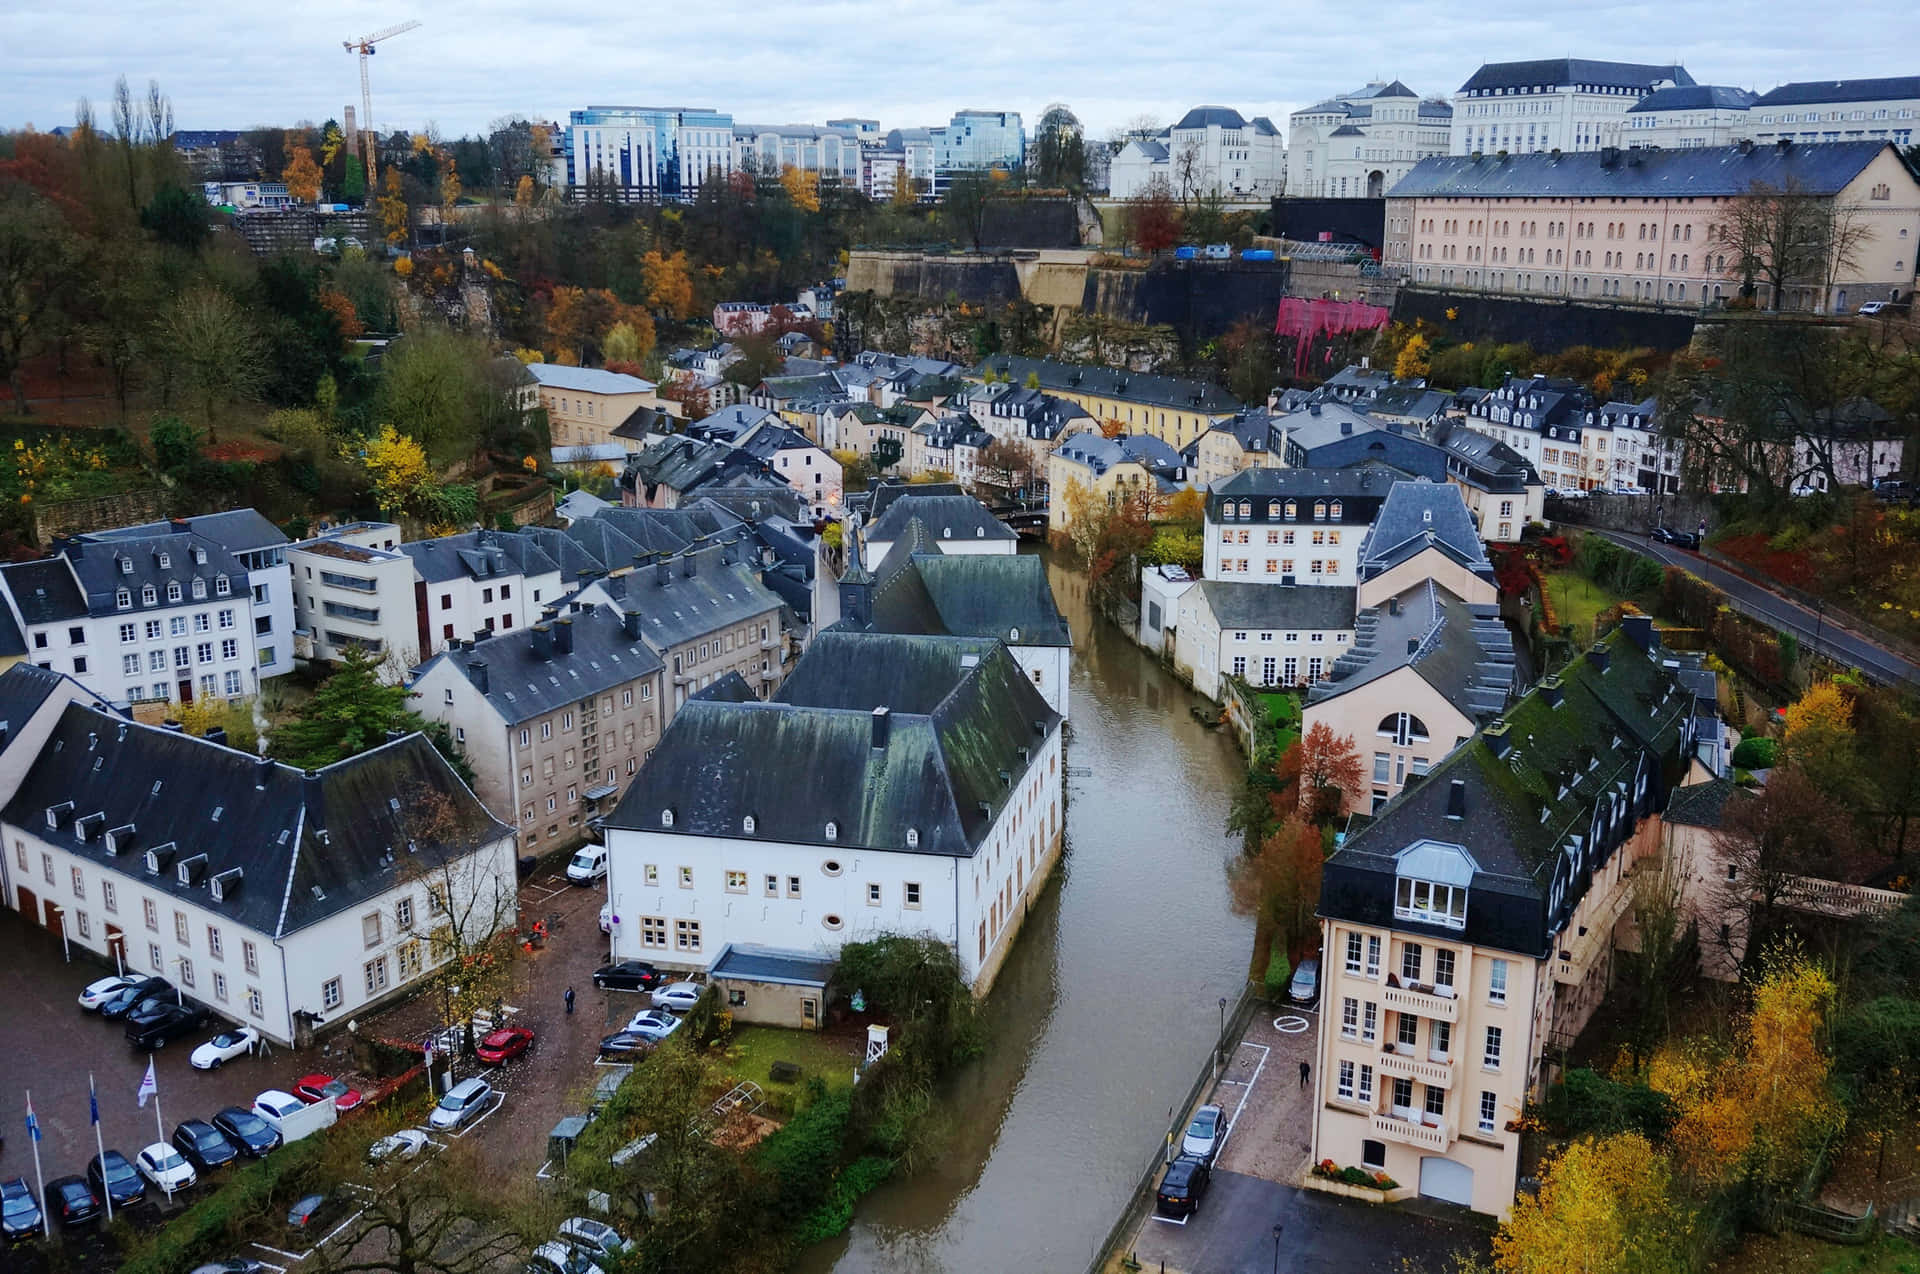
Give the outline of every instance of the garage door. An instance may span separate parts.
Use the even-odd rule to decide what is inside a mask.
[[[1441,1157],[1428,1157],[1422,1159],[1420,1175],[1420,1195],[1465,1206],[1471,1206],[1473,1189],[1473,1170],[1466,1165]]]

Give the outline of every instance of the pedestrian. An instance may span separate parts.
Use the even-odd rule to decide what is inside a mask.
[[[1310,1065],[1307,1061],[1303,1060],[1299,1062],[1299,1085],[1301,1089],[1305,1090],[1308,1086],[1310,1075]]]
[[[565,1011],[567,1015],[572,1015],[574,1011],[575,995],[575,991],[570,985],[565,992],[564,998],[565,1006]]]

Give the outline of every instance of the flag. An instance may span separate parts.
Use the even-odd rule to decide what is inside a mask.
[[[41,1140],[41,1131],[29,1097],[27,1102],[26,1125],[32,1141],[36,1143]]]
[[[90,1112],[90,1123],[97,1127],[100,1121],[97,1099],[97,1095],[90,1075],[89,1088]]]
[[[137,1091],[138,1106],[143,1109],[150,1096],[157,1096],[157,1082],[153,1062],[150,1057],[149,1065]]]

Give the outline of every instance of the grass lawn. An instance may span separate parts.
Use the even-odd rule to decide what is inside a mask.
[[[734,1079],[756,1083],[767,1089],[776,1088],[800,1090],[817,1074],[832,1088],[851,1088],[853,1071],[862,1056],[856,1042],[846,1037],[825,1035],[821,1033],[764,1026],[747,1026],[734,1030],[726,1064]],[[792,1062],[801,1068],[801,1076],[789,1085],[772,1085],[769,1070],[775,1061]]]
[[[1557,621],[1563,625],[1571,625],[1574,639],[1581,642],[1592,641],[1597,616],[1602,611],[1626,599],[1608,592],[1578,572],[1567,570],[1546,573],[1545,580]]]
[[[1720,1259],[1712,1267],[1714,1274],[1920,1274],[1920,1250],[1904,1240],[1888,1236],[1859,1247],[1834,1245],[1792,1232],[1776,1236],[1753,1235],[1736,1251]]]
[[[1254,697],[1265,711],[1267,729],[1276,752],[1283,753],[1300,737],[1301,708],[1298,695],[1291,692],[1255,692]]]

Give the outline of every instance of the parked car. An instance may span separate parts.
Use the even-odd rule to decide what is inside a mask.
[[[1309,958],[1301,961],[1294,971],[1289,984],[1289,998],[1296,1003],[1309,1006],[1316,1002],[1319,992],[1318,976],[1319,962],[1318,958]]]
[[[1210,1163],[1214,1158],[1223,1129],[1223,1112],[1221,1106],[1209,1104],[1198,1109],[1190,1122],[1182,1140],[1182,1154],[1196,1157]]]
[[[658,987],[651,993],[650,1002],[654,1008],[688,1012],[707,990],[706,985],[690,982],[677,982]]]
[[[589,845],[581,848],[572,857],[565,870],[566,879],[577,885],[587,885],[606,876],[608,869],[608,851],[604,845]]]
[[[496,1092],[487,1081],[476,1077],[462,1081],[447,1092],[434,1108],[429,1117],[429,1126],[433,1129],[445,1131],[459,1129],[476,1118],[491,1105]]]
[[[404,1160],[416,1157],[429,1142],[428,1134],[417,1129],[402,1129],[377,1140],[370,1145],[367,1158],[374,1164],[392,1160]]]
[[[196,1267],[190,1274],[270,1274],[268,1267],[259,1262],[241,1258],[230,1258]]]
[[[109,1000],[136,983],[139,979],[123,975],[116,975],[103,978],[89,984],[78,996],[79,1007],[85,1011],[97,1011]]]
[[[623,1030],[603,1037],[599,1045],[599,1052],[602,1057],[612,1057],[627,1056],[646,1052],[653,1047],[655,1040],[634,1032]]]
[[[678,1029],[683,1020],[664,1010],[648,1009],[637,1012],[624,1028],[626,1032],[639,1035],[655,1043],[662,1041]]]
[[[293,1204],[287,1215],[287,1223],[294,1231],[309,1232],[321,1230],[344,1210],[344,1203],[338,1196],[324,1193],[306,1195]]]
[[[23,1176],[0,1182],[0,1235],[10,1242],[34,1237],[42,1233],[43,1215],[31,1188]]]
[[[527,1274],[604,1274],[600,1267],[586,1254],[557,1240],[542,1245],[533,1252],[525,1269]]]
[[[178,1125],[172,1135],[172,1145],[203,1173],[228,1165],[239,1157],[240,1151],[231,1139],[208,1121],[194,1119],[185,1121]]]
[[[89,1159],[86,1170],[87,1180],[94,1193],[108,1198],[116,1208],[140,1201],[145,1197],[145,1183],[123,1154],[117,1150],[110,1149]]]
[[[277,1130],[252,1111],[234,1105],[221,1110],[212,1119],[213,1126],[230,1140],[240,1152],[251,1158],[263,1157],[281,1143],[281,1137]]]
[[[1648,531],[1649,538],[1659,543],[1671,543],[1673,534],[1671,530],[1663,526],[1651,526]]]
[[[600,931],[604,934],[610,934],[612,929],[612,919],[613,915],[611,903],[601,905],[599,910],[598,919]]]
[[[1675,547],[1698,551],[1700,547],[1700,538],[1697,533],[1675,529],[1670,532],[1671,538],[1668,542]]]
[[[152,1051],[162,1048],[170,1041],[197,1031],[205,1025],[210,1015],[206,1009],[193,1005],[167,1004],[155,1013],[138,1020],[130,1018],[125,1032],[128,1043],[140,1051]]]
[[[534,1043],[535,1035],[531,1029],[523,1027],[508,1027],[489,1033],[475,1045],[475,1054],[478,1060],[484,1063],[499,1065],[512,1058],[526,1053]]]
[[[194,1167],[173,1147],[166,1142],[156,1142],[147,1146],[135,1157],[135,1170],[156,1188],[165,1193],[173,1193],[193,1186],[198,1182]]]
[[[147,977],[129,986],[102,1003],[99,1010],[102,1016],[109,1020],[123,1020],[139,1006],[151,999],[174,996],[174,988],[166,979],[158,977]]]
[[[1869,316],[1881,314],[1889,309],[1889,303],[1884,301],[1870,301],[1861,304],[1858,308],[1857,313],[1862,316]]]
[[[663,975],[656,967],[644,961],[628,960],[601,966],[592,975],[593,984],[599,989],[631,990],[649,990],[663,981]]]
[[[355,1109],[362,1103],[363,1095],[343,1081],[322,1073],[316,1073],[301,1077],[295,1084],[294,1093],[309,1105],[328,1099],[333,1100],[337,1111],[343,1113]]]
[[[64,1228],[71,1229],[96,1220],[103,1214],[99,1199],[83,1177],[76,1175],[68,1175],[47,1182],[44,1195],[47,1214]]]
[[[596,1261],[617,1259],[627,1248],[627,1242],[613,1227],[601,1221],[585,1217],[572,1217],[559,1226],[558,1236],[559,1240]]]
[[[1182,1220],[1196,1214],[1210,1184],[1211,1175],[1210,1166],[1199,1158],[1182,1155],[1166,1167],[1156,1194],[1156,1211],[1159,1216]]]
[[[251,1053],[258,1045],[261,1036],[251,1026],[242,1026],[221,1033],[196,1048],[191,1055],[190,1062],[194,1068],[205,1070],[215,1069],[226,1062]]]

